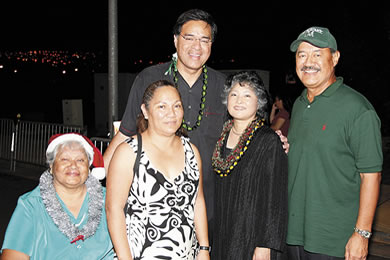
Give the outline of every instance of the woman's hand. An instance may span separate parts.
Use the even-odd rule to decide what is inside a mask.
[[[256,247],[254,251],[253,257],[252,260],[270,260],[270,249],[268,248],[264,248]]]
[[[2,254],[0,258],[4,260],[29,260],[30,258],[29,256],[22,252],[11,249],[4,249]]]
[[[209,251],[205,250],[199,250],[199,252],[196,258],[198,260],[210,260],[210,256]]]

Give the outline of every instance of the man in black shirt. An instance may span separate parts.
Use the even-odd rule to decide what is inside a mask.
[[[143,94],[148,85],[157,80],[166,79],[175,83],[178,88],[182,98],[184,111],[184,120],[183,125],[187,130],[191,142],[196,145],[200,152],[202,161],[204,191],[209,225],[209,229],[213,227],[210,221],[213,217],[214,180],[215,174],[211,166],[211,159],[214,148],[222,129],[226,109],[221,101],[221,95],[225,80],[225,75],[205,65],[211,53],[211,47],[216,38],[217,27],[211,15],[204,11],[195,9],[183,13],[178,19],[174,27],[174,43],[177,51],[171,62],[150,66],[138,74],[132,86],[123,118],[118,132],[114,137],[104,154],[105,166],[108,167],[115,148],[128,137],[136,134],[136,119],[141,110],[140,108]]]

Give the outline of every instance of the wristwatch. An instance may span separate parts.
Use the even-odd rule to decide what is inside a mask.
[[[209,252],[211,252],[211,246],[199,246],[199,250],[205,250]]]
[[[356,226],[354,229],[354,231],[363,237],[367,239],[369,239],[371,237],[372,233],[366,230],[362,230],[357,228]]]

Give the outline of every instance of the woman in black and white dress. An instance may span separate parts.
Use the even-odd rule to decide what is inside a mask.
[[[197,259],[209,259],[209,245],[207,229],[207,219],[202,184],[201,161],[198,150],[187,138],[182,135],[181,125],[183,118],[183,108],[179,92],[172,83],[163,80],[152,83],[145,91],[141,107],[142,113],[139,118],[138,131],[142,135],[131,137],[117,148],[110,164],[107,179],[107,217],[109,230],[118,259],[195,259],[196,249],[200,248]],[[136,160],[138,146],[140,142],[139,137],[142,141],[142,151],[140,155],[139,167],[133,171],[133,167]],[[125,216],[122,212],[125,207]]]

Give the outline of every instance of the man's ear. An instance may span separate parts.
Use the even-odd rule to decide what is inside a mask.
[[[340,52],[338,51],[334,52],[332,55],[333,67],[335,67],[338,63],[340,56]]]
[[[174,44],[176,50],[177,48],[177,37],[178,36],[174,35]]]

